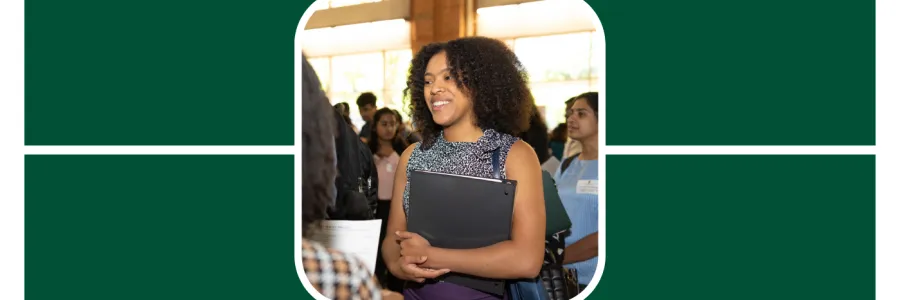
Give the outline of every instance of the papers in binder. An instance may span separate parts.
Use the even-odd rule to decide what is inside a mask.
[[[339,220],[322,221],[322,230],[318,230],[312,235],[310,239],[321,243],[326,247],[341,251],[348,254],[353,255],[362,261],[367,267],[369,272],[374,274],[376,259],[380,252],[378,248],[381,222],[381,220],[349,221]]]

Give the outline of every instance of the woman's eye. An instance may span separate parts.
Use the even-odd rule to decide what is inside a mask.
[[[444,80],[448,81],[452,80],[452,77],[448,75],[449,76],[445,76]]]
[[[429,85],[433,82],[432,81],[426,80],[425,83],[425,85]]]

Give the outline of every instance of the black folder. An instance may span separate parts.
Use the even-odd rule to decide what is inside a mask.
[[[465,176],[413,170],[410,175],[409,210],[407,229],[422,236],[434,247],[452,249],[469,249],[485,247],[510,239],[516,182],[509,180]],[[505,295],[505,280],[484,278],[451,272],[437,279],[443,281],[453,283],[496,295]]]

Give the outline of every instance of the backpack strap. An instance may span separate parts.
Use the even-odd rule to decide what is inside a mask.
[[[564,174],[564,173],[569,166],[580,153],[577,153],[565,159],[564,160],[561,165],[560,175]]]
[[[492,151],[492,162],[493,174],[493,178],[497,179],[501,179],[500,173],[499,152],[499,148]]]

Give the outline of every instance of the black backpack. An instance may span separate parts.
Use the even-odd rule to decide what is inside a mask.
[[[335,202],[329,208],[328,214],[330,220],[369,220],[375,218],[374,212],[377,206],[377,194],[378,178],[372,154],[368,148],[359,138],[349,125],[344,120],[338,112],[334,111],[337,134],[335,140],[335,148],[337,155],[337,167],[338,173],[335,182],[337,190]]]

